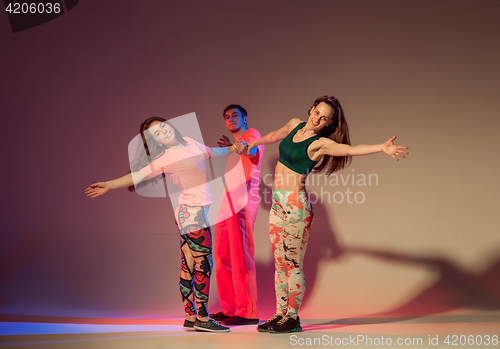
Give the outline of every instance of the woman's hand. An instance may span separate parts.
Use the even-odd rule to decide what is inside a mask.
[[[408,155],[409,153],[405,151],[401,150],[402,149],[408,149],[408,147],[404,146],[396,146],[393,142],[396,138],[396,136],[393,136],[393,137],[383,144],[382,151],[393,158],[398,162],[398,158],[396,158],[396,155],[400,157],[405,158],[404,154]]]
[[[247,145],[246,150],[247,157],[253,153],[255,156],[257,153],[257,149],[256,149],[257,146],[256,141],[253,142]],[[252,149],[254,149],[255,147],[255,150]]]
[[[232,147],[234,152],[240,154],[247,155],[246,146],[247,148],[247,144],[244,140],[240,140],[233,144]]]
[[[257,146],[255,143],[257,142],[253,142],[249,144],[248,144],[246,148],[246,154],[248,155],[251,151],[251,150]]]
[[[110,190],[110,188],[106,182],[98,182],[91,185],[87,188],[85,190],[85,194],[89,197],[93,198],[104,194]]]

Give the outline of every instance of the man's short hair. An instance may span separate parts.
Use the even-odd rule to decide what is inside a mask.
[[[223,113],[223,117],[225,117],[226,112],[231,109],[238,109],[243,116],[246,117],[247,115],[247,111],[241,105],[235,104],[231,104],[224,109]]]

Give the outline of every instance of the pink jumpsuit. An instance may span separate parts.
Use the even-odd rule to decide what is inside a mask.
[[[235,203],[242,197],[241,193],[246,189],[248,200],[245,206],[237,213],[215,225],[214,254],[215,270],[220,304],[223,309],[223,313],[228,316],[238,316],[250,319],[258,319],[256,273],[254,254],[253,229],[259,205],[259,192],[260,170],[265,146],[258,146],[257,155],[251,159],[243,155],[233,154],[228,156],[225,179],[229,194],[228,204],[220,207],[219,216],[228,216],[228,212],[238,211],[239,206]],[[238,140],[245,140],[248,144],[261,137],[257,129],[249,128]],[[231,175],[230,171],[238,161],[242,161],[245,177]]]

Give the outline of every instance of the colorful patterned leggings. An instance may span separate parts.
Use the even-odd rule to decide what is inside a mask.
[[[211,234],[207,219],[208,206],[200,207],[189,206],[181,204],[177,208],[175,216],[176,223],[180,233],[181,251],[182,262],[180,278],[180,289],[185,309],[186,315],[195,315],[197,312],[200,317],[204,317],[208,316],[208,311],[207,306],[209,295],[210,277],[213,264],[212,259]],[[196,303],[196,310],[193,304]]]
[[[303,262],[313,218],[313,211],[306,192],[290,191],[273,188],[273,201],[269,219],[270,225],[270,238],[274,256],[275,268],[275,288],[277,303],[277,314],[288,315],[296,317],[300,308],[305,288],[305,280],[303,272]]]

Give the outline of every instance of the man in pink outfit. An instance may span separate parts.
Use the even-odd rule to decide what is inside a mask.
[[[258,324],[256,272],[254,257],[253,229],[259,205],[259,181],[261,165],[265,146],[258,146],[248,155],[233,154],[228,156],[225,175],[227,201],[219,210],[219,217],[230,217],[215,225],[214,260],[220,306],[224,309],[218,313],[209,315],[214,319],[228,325]],[[260,133],[255,129],[248,127],[247,111],[239,105],[232,104],[225,108],[223,115],[225,120],[226,127],[232,134],[235,141],[244,144],[248,144],[261,137]],[[224,135],[219,142],[219,146],[226,146],[231,145],[230,140]],[[244,177],[240,171],[231,171],[240,160],[243,165]]]

